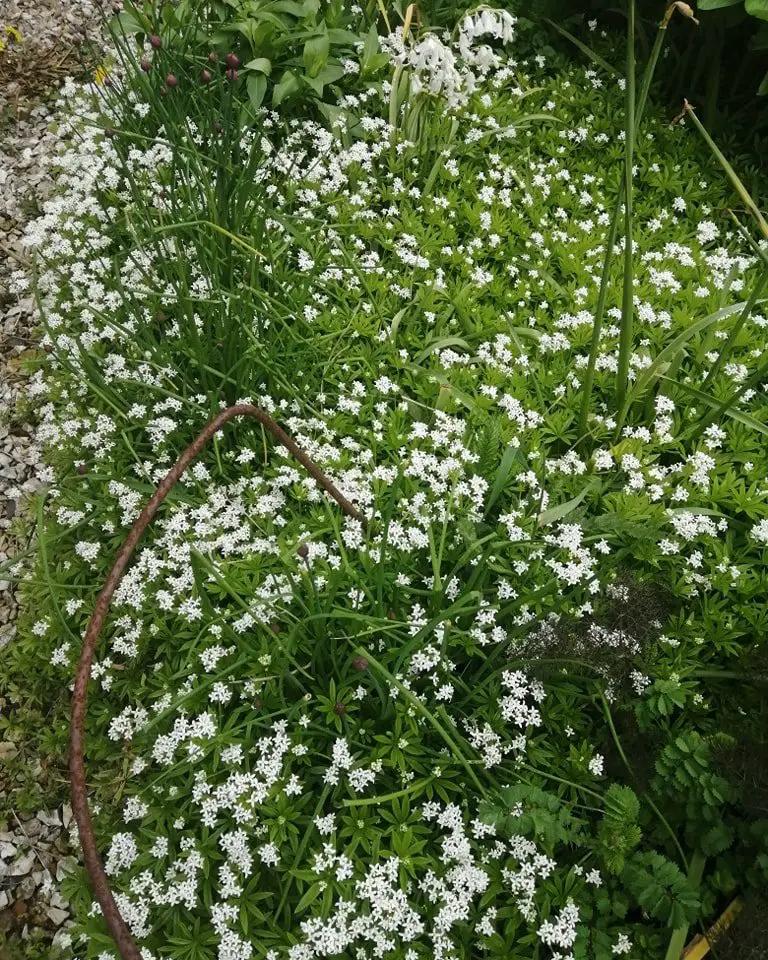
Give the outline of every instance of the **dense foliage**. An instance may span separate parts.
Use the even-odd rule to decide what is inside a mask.
[[[689,123],[670,124],[651,107],[633,131],[624,80],[593,66],[553,70],[543,53],[516,49],[512,16],[484,9],[461,16],[451,39],[396,25],[388,34],[370,11],[289,2],[200,4],[126,6],[113,28],[117,53],[92,86],[67,85],[57,195],[28,233],[37,272],[16,282],[37,292],[44,348],[29,388],[52,463],[40,507],[40,556],[13,569],[27,584],[27,636],[13,648],[6,693],[53,718],[37,734],[54,757],[66,754],[66,690],[97,591],[142,504],[188,442],[220,407],[247,399],[271,411],[368,519],[350,521],[265,433],[242,421],[226,428],[177,486],[120,585],[92,687],[87,749],[100,837],[121,910],[148,958],[308,960],[312,958],[662,958],[742,889],[766,883],[768,830],[760,797],[768,538],[764,251],[727,216],[733,189]],[[82,924],[63,945],[79,957],[115,957],[82,875],[66,882]],[[632,238],[606,257],[613,210],[619,208],[628,133],[634,170]],[[630,263],[629,310],[621,288]]]
[[[762,0],[700,0],[691,4],[697,19],[697,25],[680,22],[671,24],[668,44],[664,57],[664,68],[657,77],[658,94],[666,103],[676,104],[684,95],[696,103],[710,127],[721,137],[732,138],[732,150],[738,142],[737,132],[747,130],[753,143],[758,139],[761,156],[767,151],[765,132],[768,114],[768,4]],[[620,33],[626,20],[625,4],[617,4],[610,0],[532,0],[518,7],[519,16],[529,19],[535,25],[545,18],[565,30],[580,43],[592,48],[615,45],[617,29]],[[638,0],[638,42],[649,46],[653,32],[664,12],[665,0]]]

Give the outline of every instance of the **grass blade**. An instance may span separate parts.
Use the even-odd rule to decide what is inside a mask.
[[[718,421],[724,416],[733,416],[732,407],[746,392],[766,382],[768,378],[768,365],[760,367],[725,401],[720,404],[713,412],[698,423],[690,436],[691,441],[695,441],[711,423]]]
[[[768,239],[768,223],[752,198],[749,192],[728,161],[709,134],[704,126],[698,118],[693,108],[688,101],[684,100],[683,116],[689,116],[730,180],[736,191],[749,211],[755,219],[765,239]]]
[[[517,463],[521,470],[526,464],[526,458],[520,448],[508,444],[503,455],[487,500],[485,513],[488,514],[502,493],[504,485],[512,472],[513,468]]]
[[[582,404],[580,412],[578,433],[581,438],[587,435],[587,426],[597,358],[610,276],[610,267],[618,230],[618,224],[625,187],[625,183],[622,179],[607,236],[607,242],[597,306],[595,313],[589,359],[584,379]],[[634,130],[636,134],[644,114],[652,81],[666,34],[667,25],[679,3],[675,2],[669,6],[658,28],[651,54],[644,72],[642,85],[634,117]]]
[[[635,126],[635,62],[634,43],[635,21],[635,0],[628,0],[626,88],[625,109],[625,170],[624,263],[623,286],[615,407],[619,411],[617,431],[621,429],[623,407],[628,385],[629,371],[633,340],[633,324],[634,300],[633,277],[633,177]]]
[[[590,59],[610,74],[617,77],[620,73],[610,64],[588,46],[567,30],[548,18],[544,18],[547,23],[551,26],[559,33],[570,41]]]
[[[747,413],[736,409],[727,408],[722,411],[723,414],[751,429],[768,436],[768,425]],[[722,406],[721,402],[711,395],[689,385],[685,383],[672,380],[666,377],[661,377],[661,379],[667,380],[700,402],[704,403],[713,408],[718,409]]]
[[[764,288],[768,279],[768,273],[763,272],[754,285],[742,312],[733,327],[716,360],[706,377],[701,388],[705,391],[717,375],[730,354],[736,340]]]
[[[625,409],[621,412],[622,418],[633,401],[640,396],[655,377],[660,375],[659,370],[664,364],[669,363],[691,338],[714,323],[743,309],[746,302],[739,303],[723,308],[695,322],[683,331],[658,354],[650,365],[641,372],[627,396],[625,402]]]
[[[563,519],[576,509],[587,496],[591,492],[598,489],[602,486],[602,482],[599,477],[593,477],[581,490],[577,495],[565,502],[546,509],[538,515],[538,526],[546,526]]]

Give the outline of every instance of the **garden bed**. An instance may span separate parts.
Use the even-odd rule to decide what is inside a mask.
[[[672,958],[743,889],[764,884],[768,849],[762,806],[764,632],[768,531],[765,366],[765,224],[709,149],[690,110],[676,123],[646,99],[642,65],[565,64],[542,52],[506,11],[457,12],[452,40],[428,32],[428,17],[320,7],[309,0],[242,23],[217,4],[122,5],[112,55],[94,60],[90,85],[65,84],[59,116],[58,192],[26,234],[36,270],[15,275],[16,292],[37,297],[42,349],[31,362],[29,394],[50,465],[37,506],[39,548],[9,571],[24,584],[26,611],[2,681],[18,701],[33,748],[67,770],[69,689],[98,592],[143,505],[205,423],[232,403],[266,410],[363,516],[351,517],[264,427],[238,419],[220,429],[170,492],[117,588],[94,664],[86,726],[86,767],[97,838],[122,917],[147,958],[306,960],[313,958]],[[63,882],[79,921],[61,946],[80,958],[117,956],[83,871]]]

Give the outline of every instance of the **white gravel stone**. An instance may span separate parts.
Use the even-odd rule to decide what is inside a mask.
[[[69,911],[51,907],[46,912],[46,914],[51,921],[58,927],[69,918]]]
[[[0,842],[0,859],[9,862],[13,860],[17,853],[17,848],[12,842]]]
[[[16,27],[24,41],[18,49],[22,70],[14,71],[15,50],[7,47],[3,82],[0,86],[0,565],[29,544],[32,528],[26,516],[27,499],[40,487],[41,452],[35,440],[35,424],[24,416],[22,402],[25,393],[24,360],[35,348],[32,296],[8,296],[10,274],[26,267],[21,239],[27,221],[52,188],[48,158],[55,153],[56,142],[51,113],[57,83],[77,70],[76,43],[84,27],[92,38],[97,32],[99,19],[95,0],[0,0],[0,25]],[[0,908],[8,917],[17,901],[25,900],[26,908],[19,913],[21,925],[8,931],[11,941],[57,937],[63,944],[61,927],[71,918],[68,905],[51,884],[49,870],[60,881],[77,861],[60,856],[66,849],[66,827],[72,819],[71,807],[61,812],[42,810],[25,822],[9,817],[0,836]],[[0,649],[15,640],[18,605],[14,582],[0,575]],[[14,742],[0,740],[0,766],[13,760],[20,750]]]
[[[71,856],[64,857],[58,862],[56,870],[56,880],[60,882],[77,868],[77,862],[75,858]]]
[[[36,820],[40,823],[46,826],[61,826],[62,821],[58,811],[52,811],[50,812],[41,810],[36,813]]]
[[[35,851],[29,850],[16,859],[10,866],[9,871],[9,875],[13,877],[27,876],[31,871],[35,863]]]

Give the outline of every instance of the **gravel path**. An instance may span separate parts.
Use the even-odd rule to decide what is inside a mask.
[[[35,349],[32,321],[32,296],[20,298],[9,293],[9,275],[26,265],[21,237],[25,226],[52,187],[45,160],[55,152],[56,138],[48,129],[52,119],[51,106],[62,78],[79,73],[78,45],[84,25],[92,35],[98,22],[96,6],[91,0],[5,0],[0,6],[0,39],[6,46],[0,53],[0,565],[31,541],[31,525],[25,517],[26,500],[39,486],[40,452],[34,440],[34,424],[23,414],[24,356]],[[74,862],[69,854],[68,831],[73,816],[68,806],[38,812],[33,816],[22,816],[13,810],[14,785],[3,772],[3,762],[12,758],[18,748],[10,741],[0,741],[0,957],[4,957],[2,937],[15,943],[60,941],[70,917],[68,906],[58,891],[58,883]],[[18,604],[12,583],[0,579],[0,650],[15,639]],[[15,28],[22,38],[18,40],[7,28]]]

